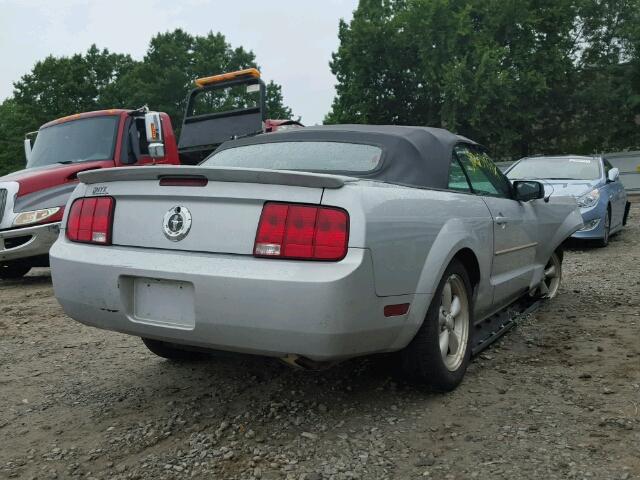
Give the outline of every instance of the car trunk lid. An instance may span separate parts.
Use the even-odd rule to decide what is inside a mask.
[[[88,185],[87,195],[111,195],[116,202],[113,224],[112,245],[217,253],[252,255],[256,232],[263,206],[266,201],[320,204],[324,188],[340,188],[350,178],[299,172],[198,167],[139,167],[130,169],[125,168],[99,172],[89,172],[80,175],[81,181]]]

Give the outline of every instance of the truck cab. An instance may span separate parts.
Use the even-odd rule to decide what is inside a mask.
[[[82,113],[61,118],[42,125],[38,131],[32,147],[30,138],[25,139],[26,168],[0,178],[0,278],[18,278],[27,273],[33,266],[48,266],[48,250],[57,237],[66,202],[78,182],[77,176],[79,172],[106,168],[152,164],[180,164],[175,138],[169,117],[163,113],[150,112],[145,108],[137,110],[115,109]],[[160,123],[163,143],[161,150],[149,153],[149,147],[154,145],[147,137],[147,124]]]

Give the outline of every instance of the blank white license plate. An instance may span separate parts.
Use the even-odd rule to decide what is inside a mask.
[[[193,329],[195,325],[194,300],[194,289],[191,283],[185,282],[140,278],[134,278],[134,320],[138,322],[183,329]]]

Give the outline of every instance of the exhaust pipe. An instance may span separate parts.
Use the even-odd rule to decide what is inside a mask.
[[[296,354],[289,354],[283,357],[280,357],[280,360],[292,367],[300,370],[319,371],[327,369],[339,362],[333,361],[324,361],[326,362],[312,360],[306,357],[303,357]]]

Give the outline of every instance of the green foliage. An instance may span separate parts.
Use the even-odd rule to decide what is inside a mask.
[[[24,167],[23,139],[26,132],[37,130],[43,123],[69,114],[109,108],[136,108],[146,104],[154,110],[167,112],[178,129],[181,124],[187,94],[193,87],[195,78],[256,66],[255,54],[240,47],[234,49],[220,33],[203,36],[193,36],[179,29],[172,32],[161,33],[152,38],[147,52],[142,61],[134,61],[130,56],[112,53],[105,49],[101,51],[94,45],[84,54],[77,54],[70,57],[49,57],[37,63],[30,72],[14,84],[14,95],[0,104],[0,175]],[[270,81],[267,87],[267,114],[272,118],[290,118],[291,110],[284,105],[280,86]]]
[[[633,120],[640,112],[640,0],[482,0],[361,0],[350,24],[341,22],[339,29],[340,45],[331,62],[332,71],[337,76],[336,97],[326,123],[383,123],[424,125],[444,127],[475,139],[490,147],[498,158],[510,158],[535,153],[560,152],[589,153],[640,146],[640,128]]]
[[[266,86],[266,109],[268,118],[275,119],[291,119],[293,116],[292,110],[284,104],[282,93],[282,89],[280,85],[276,84],[271,80]]]
[[[32,120],[20,110],[14,99],[8,99],[0,104],[0,175],[17,169],[24,166],[25,160],[22,140],[26,132],[34,130]]]
[[[23,76],[14,86],[14,100],[19,109],[32,119],[31,130],[37,129],[40,124],[58,117],[84,111],[111,107],[107,102],[113,93],[117,79],[133,67],[134,61],[127,55],[114,54],[105,49],[100,52],[94,44],[84,55],[78,54],[68,57],[57,58],[50,56],[36,64],[30,73]]]
[[[114,54],[93,45],[84,55],[78,54],[68,57],[57,58],[50,56],[36,63],[31,72],[14,84],[14,95],[0,104],[0,174],[15,170],[24,166],[25,162],[23,147],[24,134],[38,129],[41,124],[59,117],[88,110],[95,110],[110,107],[109,100],[113,96],[117,79],[133,67],[134,61],[127,55]]]

